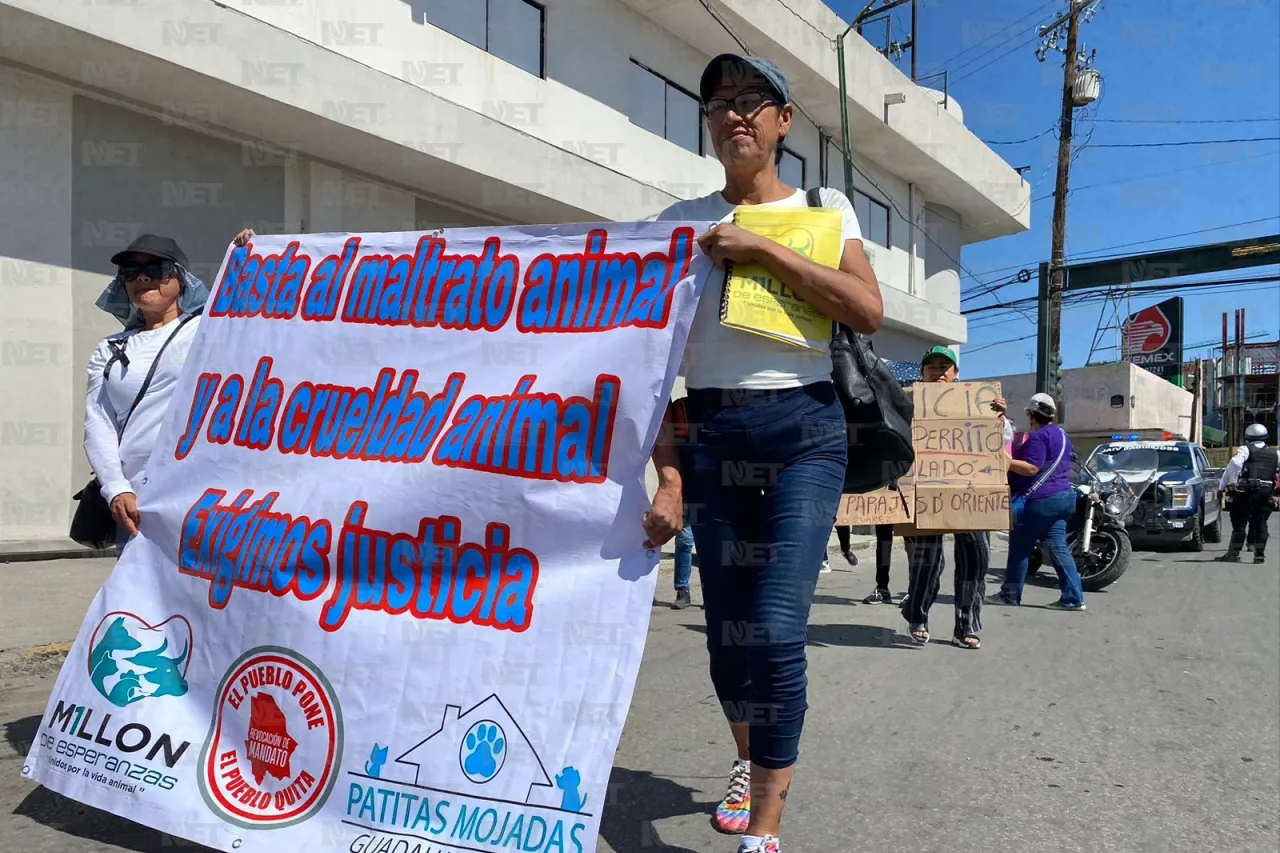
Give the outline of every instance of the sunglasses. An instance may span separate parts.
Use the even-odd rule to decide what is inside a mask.
[[[705,105],[706,112],[709,117],[718,118],[726,113],[730,106],[738,116],[751,116],[767,104],[777,104],[776,99],[766,93],[757,91],[748,91],[731,98],[714,98],[708,99]]]
[[[119,274],[123,281],[131,282],[143,275],[154,281],[166,281],[172,277],[177,265],[171,261],[159,260],[140,265],[119,266]]]

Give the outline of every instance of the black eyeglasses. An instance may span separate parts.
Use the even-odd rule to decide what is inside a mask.
[[[132,281],[143,275],[154,281],[166,281],[173,276],[176,266],[172,261],[161,260],[139,265],[119,266],[119,274],[123,281],[128,282]]]
[[[744,117],[751,116],[767,104],[777,104],[777,100],[767,93],[756,91],[747,91],[729,99],[723,98],[709,98],[704,106],[708,116],[717,118],[721,116],[732,106],[736,114]]]

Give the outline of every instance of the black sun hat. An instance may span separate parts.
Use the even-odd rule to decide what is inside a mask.
[[[110,261],[114,266],[119,266],[132,254],[145,254],[171,261],[185,268],[189,265],[186,255],[173,238],[159,236],[152,234],[144,234],[135,239],[126,249],[113,255]]]

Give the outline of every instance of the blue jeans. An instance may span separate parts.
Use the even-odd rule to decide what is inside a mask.
[[[674,587],[677,591],[690,589],[692,570],[692,558],[694,547],[694,534],[685,511],[684,526],[676,538],[674,561]]]
[[[125,547],[133,538],[122,525],[117,524],[116,529],[115,555],[118,559],[121,555]]]
[[[807,704],[806,652],[808,616],[843,484],[847,450],[844,414],[830,382],[786,390],[693,389],[687,401],[694,442],[685,447],[683,468],[686,497],[698,552],[712,683],[729,723],[747,723],[750,728],[750,760],[766,769],[784,769],[796,763]]]
[[[1020,604],[1030,556],[1037,543],[1043,539],[1058,576],[1062,603],[1069,606],[1077,606],[1084,603],[1080,577],[1066,540],[1067,523],[1075,511],[1076,499],[1074,490],[1068,489],[1058,494],[1043,498],[1033,498],[1027,501],[1021,518],[1010,533],[1007,568],[1001,590],[1002,597]]]

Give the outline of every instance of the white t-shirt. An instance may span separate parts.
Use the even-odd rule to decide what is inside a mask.
[[[682,370],[688,388],[745,388],[768,389],[790,388],[830,380],[832,369],[829,353],[804,349],[773,341],[767,338],[727,327],[720,323],[720,306],[725,279],[724,268],[717,267],[706,285],[695,314],[686,348]],[[719,192],[699,198],[675,203],[657,217],[657,221],[731,221],[735,207]],[[862,240],[861,231],[852,205],[845,195],[836,189],[824,188],[820,191],[823,207],[841,209],[843,240]],[[807,207],[806,191],[797,190],[792,196],[763,206]]]
[[[91,467],[101,484],[101,493],[109,504],[119,493],[136,492],[145,480],[145,468],[201,318],[195,317],[178,329],[175,321],[155,330],[144,331],[134,330],[112,335],[100,342],[89,362],[84,444]],[[123,436],[118,440],[117,426],[123,422],[160,348],[176,329],[176,335],[166,348],[146,393],[129,419]],[[112,364],[108,378],[104,382],[104,370],[113,355],[108,340],[121,344],[130,363],[126,366],[118,359]]]

